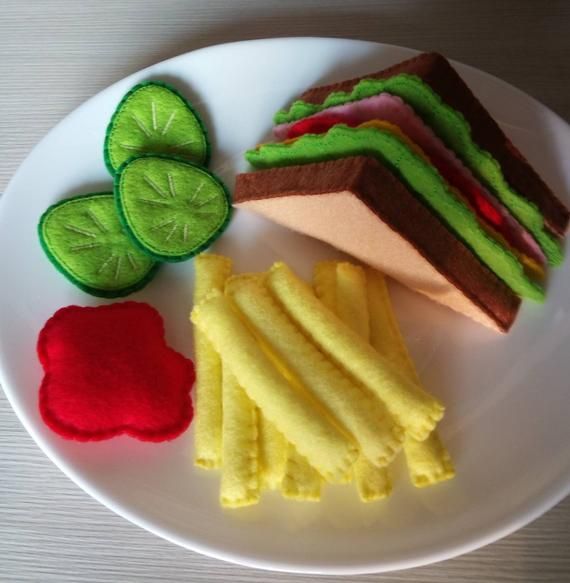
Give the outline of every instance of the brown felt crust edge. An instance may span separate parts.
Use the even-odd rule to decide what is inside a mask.
[[[388,170],[372,157],[356,156],[331,161],[295,166],[276,168],[238,175],[234,192],[234,205],[249,201],[288,196],[306,196],[346,191],[351,192],[394,231],[405,239],[440,273],[495,322],[501,331],[507,332],[515,320],[520,304],[520,298],[485,266],[476,257],[467,247]]]
[[[564,236],[568,228],[570,212],[552,191],[505,134],[445,57],[437,53],[424,53],[380,71],[365,76],[307,90],[298,98],[309,103],[321,104],[332,91],[349,91],[363,78],[385,78],[401,73],[406,73],[418,76],[425,82],[451,107],[461,112],[470,124],[474,141],[485,150],[489,151],[500,164],[507,181],[519,194],[536,204],[542,213],[547,227],[557,236]]]

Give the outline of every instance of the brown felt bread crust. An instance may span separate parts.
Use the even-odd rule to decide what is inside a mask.
[[[330,193],[349,192],[359,199],[379,219],[414,247],[424,259],[495,323],[497,328],[504,332],[508,331],[516,316],[521,300],[485,266],[481,263],[469,249],[388,170],[374,158],[363,156],[354,156],[331,161],[295,166],[276,168],[238,175],[234,195],[234,203],[238,206],[252,201],[285,197],[321,195]]]
[[[547,227],[557,236],[564,236],[567,230],[570,215],[569,211],[556,196],[508,138],[451,65],[443,56],[437,53],[424,53],[378,72],[330,85],[309,89],[298,98],[309,103],[321,104],[332,91],[350,91],[362,78],[385,78],[404,73],[416,75],[429,85],[448,105],[461,112],[470,124],[474,141],[484,149],[490,152],[501,165],[505,178],[518,193],[536,204],[542,213]]]

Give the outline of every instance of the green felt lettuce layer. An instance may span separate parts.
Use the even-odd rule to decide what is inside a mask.
[[[494,193],[519,221],[532,233],[547,257],[550,265],[558,265],[562,263],[563,253],[559,242],[546,229],[543,216],[537,206],[513,190],[503,175],[500,165],[489,152],[480,148],[472,139],[470,125],[461,113],[447,105],[431,88],[418,77],[411,75],[402,74],[386,79],[363,79],[349,92],[332,92],[322,104],[312,104],[299,100],[294,102],[289,109],[277,112],[273,120],[278,124],[291,122],[308,116],[328,108],[369,97],[385,92],[399,96],[407,102],[439,136]]]
[[[452,193],[446,183],[433,166],[414,153],[393,133],[375,128],[351,128],[344,125],[337,125],[323,135],[306,135],[292,142],[267,144],[246,153],[246,158],[253,166],[261,168],[304,164],[355,155],[367,155],[375,157],[389,168],[426,202],[495,274],[505,282],[518,295],[538,301],[544,301],[544,289],[526,276],[522,264],[514,254],[486,233],[480,225],[472,211]]]

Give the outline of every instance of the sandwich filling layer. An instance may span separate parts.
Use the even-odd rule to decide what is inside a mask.
[[[274,127],[274,133],[278,140],[287,140],[311,133],[318,134],[327,132],[331,127],[341,122],[353,128],[371,120],[384,120],[396,125],[415,143],[421,148],[446,181],[460,192],[480,218],[488,224],[507,241],[510,246],[541,266],[546,265],[546,259],[541,249],[529,232],[516,221],[505,207],[481,184],[456,156],[415,113],[412,108],[397,96],[385,93],[329,108],[299,121]]]
[[[484,263],[518,295],[538,301],[544,301],[544,290],[539,284],[528,277],[521,263],[513,253],[490,235],[482,228],[475,215],[452,191],[435,168],[420,155],[413,151],[401,138],[390,131],[373,127],[350,128],[344,125],[336,125],[325,134],[318,135],[310,134],[288,143],[265,144],[246,153],[246,157],[253,166],[260,168],[305,164],[349,156],[366,155],[375,157],[392,171],[436,213],[472,250],[480,260]]]
[[[294,102],[288,111],[279,111],[275,117],[275,123],[282,124],[293,122],[331,108],[378,95],[384,92],[399,96],[429,125],[445,144],[455,152],[471,170],[497,197],[509,210],[512,214],[534,237],[542,249],[550,264],[557,265],[562,262],[563,256],[559,242],[546,228],[542,214],[536,204],[519,195],[508,183],[497,160],[487,151],[482,149],[473,141],[469,124],[460,113],[442,101],[441,97],[416,75],[400,74],[384,79],[363,79],[354,86],[351,91],[330,93],[322,103],[309,103],[299,100]]]

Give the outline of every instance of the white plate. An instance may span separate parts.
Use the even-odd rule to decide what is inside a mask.
[[[210,47],[163,62],[122,80],[89,100],[54,128],[24,162],[5,192],[0,209],[0,369],[2,386],[25,427],[50,458],[87,492],[125,518],[175,543],[215,557],[257,567],[298,572],[351,574],[402,569],[445,559],[482,546],[517,529],[550,508],[570,491],[570,413],[568,340],[570,333],[570,260],[552,274],[546,306],[525,304],[511,334],[503,338],[397,286],[393,287],[396,306],[405,333],[426,386],[445,401],[449,411],[440,429],[456,463],[458,478],[433,489],[417,490],[410,486],[403,467],[396,468],[394,495],[384,503],[361,505],[350,487],[327,488],[322,504],[299,504],[268,494],[256,508],[226,512],[218,506],[218,476],[192,467],[192,430],[170,444],[146,444],[124,437],[97,444],[79,444],[60,439],[40,422],[36,400],[42,372],[35,356],[35,339],[44,322],[56,309],[69,304],[89,305],[107,303],[78,291],[49,264],[37,240],[36,225],[41,212],[56,200],[75,194],[108,189],[112,182],[103,164],[102,147],[106,125],[121,96],[134,84],[148,78],[170,81],[191,98],[207,121],[214,143],[213,168],[232,185],[235,173],[245,168],[241,152],[268,136],[273,113],[307,87],[379,69],[415,54],[407,49],[350,40],[299,38],[255,41]],[[568,200],[570,132],[566,124],[541,104],[500,80],[460,64],[460,72],[510,136],[562,199]],[[237,270],[265,269],[276,259],[285,260],[307,277],[315,260],[335,255],[330,248],[240,211],[215,249],[234,258]],[[192,334],[186,317],[191,307],[192,261],[164,267],[148,288],[130,297],[154,304],[165,317],[169,343],[191,356]]]

